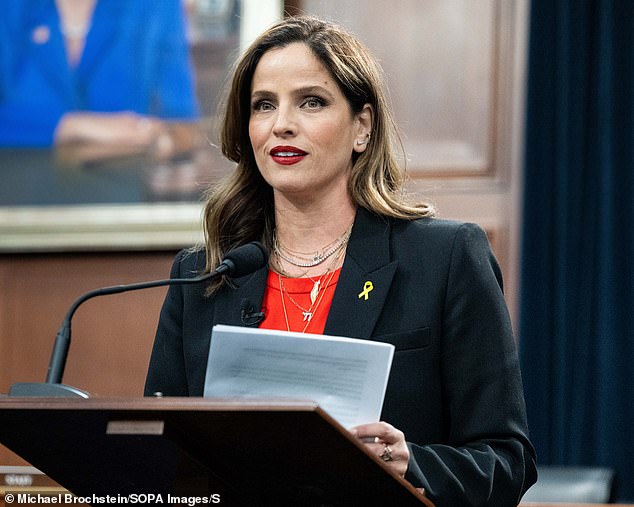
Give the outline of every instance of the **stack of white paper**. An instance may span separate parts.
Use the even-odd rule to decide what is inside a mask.
[[[394,345],[366,340],[218,325],[213,328],[204,392],[204,397],[234,397],[289,398],[315,401],[345,428],[379,420],[394,351]]]

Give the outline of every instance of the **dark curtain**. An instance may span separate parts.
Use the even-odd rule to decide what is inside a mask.
[[[634,0],[532,0],[531,6],[525,158],[525,177],[521,312],[519,338],[530,428],[540,464],[608,466],[617,470],[617,499],[634,501],[634,143]]]

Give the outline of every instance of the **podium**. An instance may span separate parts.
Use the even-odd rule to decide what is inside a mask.
[[[163,503],[168,503],[168,496],[205,498],[205,503],[242,507],[269,506],[334,506],[397,505],[401,507],[434,505],[408,482],[397,476],[316,404],[302,401],[187,398],[7,398],[0,398],[0,442],[74,494],[82,498],[137,495],[161,495]]]

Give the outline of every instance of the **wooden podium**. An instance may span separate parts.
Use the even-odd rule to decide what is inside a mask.
[[[0,442],[79,497],[160,494],[166,504],[166,495],[205,497],[208,502],[226,506],[350,506],[363,505],[434,506],[421,493],[391,471],[318,406],[311,402],[268,400],[222,400],[199,398],[130,398],[126,399],[20,398],[2,397],[0,401]]]

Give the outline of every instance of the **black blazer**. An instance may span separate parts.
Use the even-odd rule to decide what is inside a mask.
[[[522,493],[536,481],[535,454],[529,441],[517,352],[502,291],[501,274],[483,231],[477,225],[432,219],[408,221],[383,218],[359,208],[324,333],[393,343],[396,348],[381,418],[404,432],[412,455],[406,477],[415,487],[424,487],[437,506],[516,506]],[[203,286],[170,286],[161,314],[145,387],[146,395],[159,391],[168,396],[202,396],[212,327],[216,324],[246,325],[243,314],[261,309],[267,271],[266,267],[235,281],[236,288],[223,287],[215,296],[206,299]],[[203,270],[206,261],[202,252],[179,254],[172,268],[172,277],[189,277]],[[358,297],[368,280],[374,287],[367,300]]]

